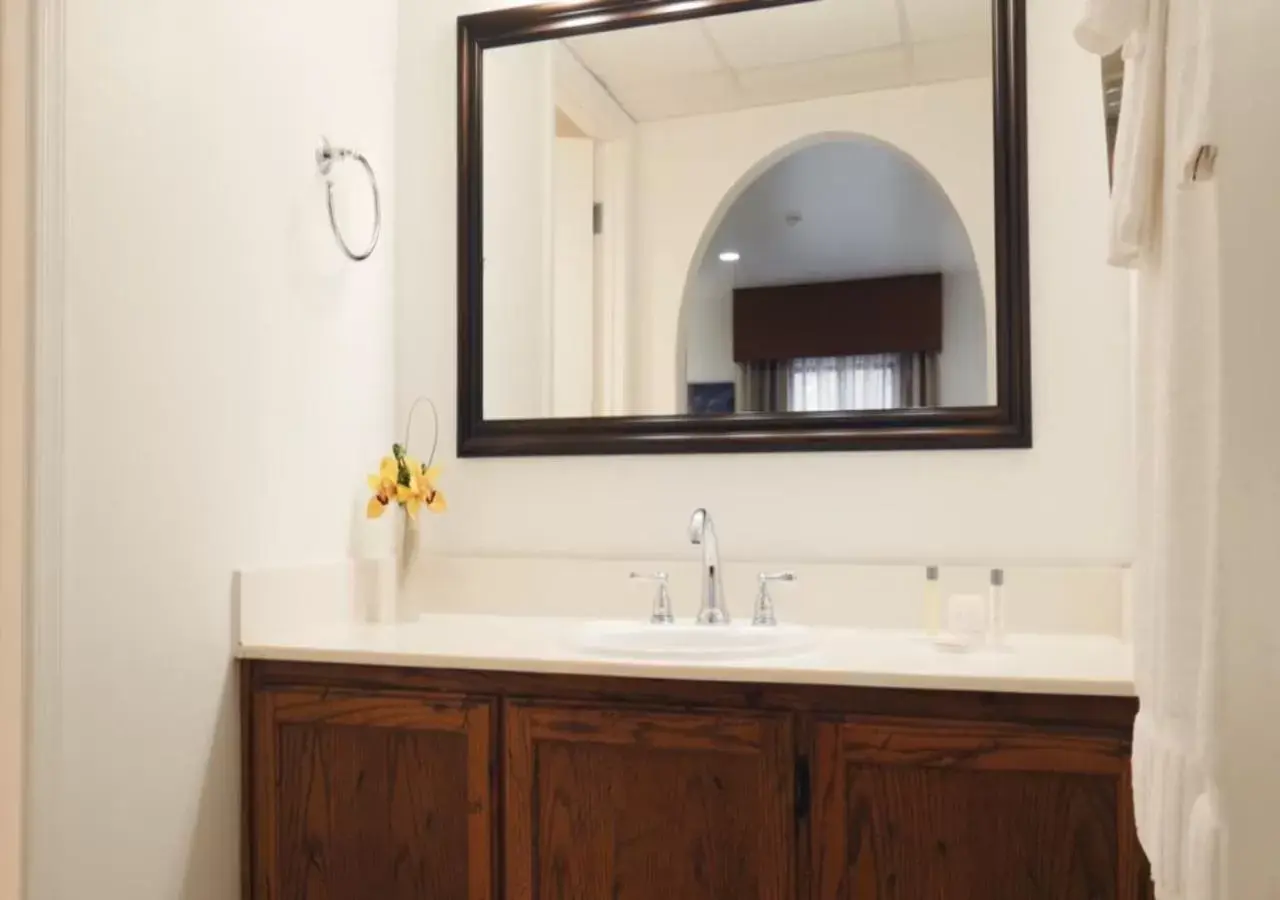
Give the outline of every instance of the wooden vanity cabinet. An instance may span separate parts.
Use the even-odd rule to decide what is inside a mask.
[[[243,670],[245,720],[246,896],[250,900],[498,900],[1146,900],[1151,896],[1129,804],[1128,759],[1134,700],[883,689],[757,685],[388,668],[281,662],[245,662]]]
[[[815,733],[811,859],[815,900],[895,900],[901,898],[960,900],[1022,900],[1027,897],[1060,900],[1129,900],[1144,897],[1145,875],[1130,813],[1127,741],[1114,736],[1047,732],[1023,725],[872,718],[847,718],[817,723]]]
[[[487,900],[496,897],[493,884],[493,704],[489,699],[442,694],[415,695],[301,688],[254,690],[249,699],[246,769],[247,833],[253,837],[247,851],[246,897],[267,900]]]
[[[514,702],[507,707],[504,820],[506,896],[513,898],[618,898],[622,900],[653,898],[790,898],[795,896],[794,734],[788,713],[668,712],[598,707],[572,707]]]

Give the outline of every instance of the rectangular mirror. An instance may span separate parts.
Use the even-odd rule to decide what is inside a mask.
[[[698,2],[610,1],[515,8],[459,18],[459,454],[474,455],[1015,447],[1030,445],[1023,0],[702,0]]]

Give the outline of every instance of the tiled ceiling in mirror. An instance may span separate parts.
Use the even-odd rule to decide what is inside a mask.
[[[585,36],[565,40],[566,47],[636,121],[649,121],[980,76],[991,71],[991,8],[989,0],[860,0],[856,3],[825,1],[664,25],[660,27]]]

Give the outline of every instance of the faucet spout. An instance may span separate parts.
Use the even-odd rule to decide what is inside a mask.
[[[713,521],[705,508],[695,510],[690,521],[689,532],[691,544],[702,546],[701,584],[701,600],[697,620],[698,624],[724,625],[730,622],[729,612],[724,602],[717,540]]]

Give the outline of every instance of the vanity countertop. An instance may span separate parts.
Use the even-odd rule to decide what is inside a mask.
[[[1134,695],[1132,646],[1116,638],[1088,636],[1010,635],[1005,649],[960,651],[936,648],[921,632],[827,628],[812,629],[817,642],[813,651],[797,656],[742,660],[641,660],[584,652],[574,639],[585,622],[567,618],[476,615],[428,615],[415,622],[390,625],[334,622],[296,623],[240,643],[241,658],[370,665],[718,681],[1115,696]]]

